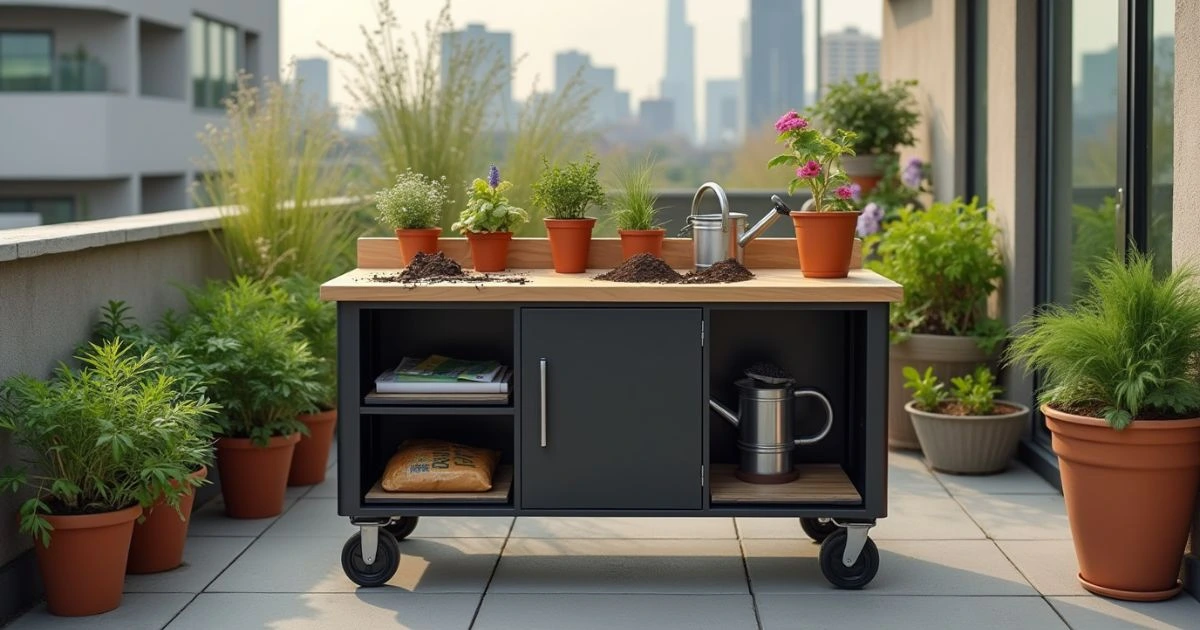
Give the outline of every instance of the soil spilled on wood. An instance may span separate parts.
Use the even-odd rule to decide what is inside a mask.
[[[379,282],[389,282],[405,284],[411,288],[420,284],[443,283],[469,283],[473,284],[496,283],[527,284],[529,280],[524,276],[466,272],[458,262],[439,251],[434,254],[418,253],[404,270],[398,274],[373,274],[369,279]]]
[[[597,280],[632,283],[649,283],[672,284],[683,282],[683,276],[671,268],[662,260],[648,253],[641,253],[630,258],[617,267],[594,278]]]
[[[731,258],[718,262],[703,270],[690,272],[685,276],[683,282],[687,284],[730,283],[749,281],[755,277],[753,273],[735,259]]]

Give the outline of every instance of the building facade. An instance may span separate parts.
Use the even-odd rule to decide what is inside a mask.
[[[804,3],[794,0],[750,0],[747,24],[743,31],[744,54],[743,75],[745,92],[743,97],[746,129],[758,129],[775,120],[781,113],[791,109],[801,109],[806,105],[805,92],[805,54]]]
[[[154,0],[78,0],[68,3],[45,0],[23,0],[18,3],[0,3],[0,133],[4,146],[0,153],[0,228],[109,217],[191,207],[191,187],[202,151],[196,136],[208,124],[221,120],[221,100],[234,89],[239,69],[260,76],[275,76],[279,66],[279,13],[277,0],[188,0],[167,3]]]
[[[712,148],[734,147],[741,138],[739,129],[741,80],[736,79],[720,79],[706,81],[706,132],[704,140],[705,145]]]
[[[671,100],[675,105],[675,128],[678,134],[689,141],[694,141],[696,132],[695,117],[695,42],[694,29],[686,20],[686,11],[685,0],[668,0],[666,67],[660,90],[662,97]]]
[[[863,33],[855,27],[846,27],[843,31],[822,34],[820,45],[820,79],[822,83],[821,92],[825,90],[826,86],[851,80],[857,75],[863,73],[878,73],[880,68],[880,42],[878,38]]]
[[[558,53],[555,58],[555,92],[562,92],[573,78],[577,77],[583,89],[593,92],[590,107],[590,124],[595,127],[605,127],[624,122],[631,117],[629,92],[617,90],[615,68],[594,66],[589,55],[573,50]]]
[[[499,69],[500,86],[488,109],[493,124],[501,128],[509,125],[515,121],[516,108],[513,102],[512,89],[513,45],[511,32],[488,31],[483,24],[471,23],[463,30],[443,34],[441,44],[441,78],[444,85],[447,81],[452,66],[451,61],[457,47],[464,49],[472,46],[480,56],[472,71],[474,77],[479,80]]]
[[[299,59],[295,60],[295,78],[300,84],[302,92],[310,103],[320,107],[328,107],[330,103],[329,60],[320,57]]]

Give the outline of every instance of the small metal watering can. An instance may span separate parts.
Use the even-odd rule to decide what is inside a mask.
[[[767,229],[781,216],[787,215],[791,210],[776,194],[771,197],[773,205],[771,211],[747,231],[746,226],[748,215],[731,211],[726,193],[717,183],[708,182],[701,185],[695,194],[687,221],[680,235],[684,235],[690,229],[692,234],[695,270],[701,270],[723,260],[734,258],[740,263],[743,259],[744,248]],[[698,206],[705,193],[710,190],[716,194],[721,208],[721,214],[696,214]]]

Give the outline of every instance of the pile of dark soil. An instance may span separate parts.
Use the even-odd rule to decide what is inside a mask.
[[[720,261],[701,271],[690,272],[683,278],[683,282],[687,284],[730,283],[749,281],[755,277],[753,273],[735,259],[731,258],[726,260]]]
[[[772,363],[764,362],[757,362],[744,371],[750,377],[763,382],[773,384],[777,384],[794,380],[791,374],[779,366]]]
[[[617,267],[597,277],[594,279],[615,282],[638,283],[650,283],[671,284],[683,282],[683,276],[671,268],[662,260],[648,253],[641,253],[630,258]]]
[[[442,251],[434,254],[418,253],[404,270],[398,274],[375,274],[370,277],[372,281],[399,283],[413,287],[423,283],[469,283],[473,284],[498,283],[525,284],[529,282],[528,278],[515,275],[470,273],[464,270],[458,262],[448,257]]]

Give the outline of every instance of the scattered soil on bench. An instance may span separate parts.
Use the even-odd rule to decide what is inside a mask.
[[[753,273],[735,259],[731,258],[716,263],[701,271],[690,272],[683,278],[683,282],[687,284],[730,283],[749,281],[755,277]]]
[[[683,281],[683,276],[671,268],[662,260],[648,253],[642,253],[629,258],[617,267],[596,277],[595,279],[614,282],[675,284]]]
[[[448,257],[442,251],[434,254],[418,253],[404,270],[398,274],[376,274],[369,276],[371,280],[381,282],[392,282],[404,284],[411,288],[423,283],[465,283],[469,284],[498,283],[525,284],[529,282],[528,278],[516,275],[498,274],[482,274],[465,271],[458,262]]]

